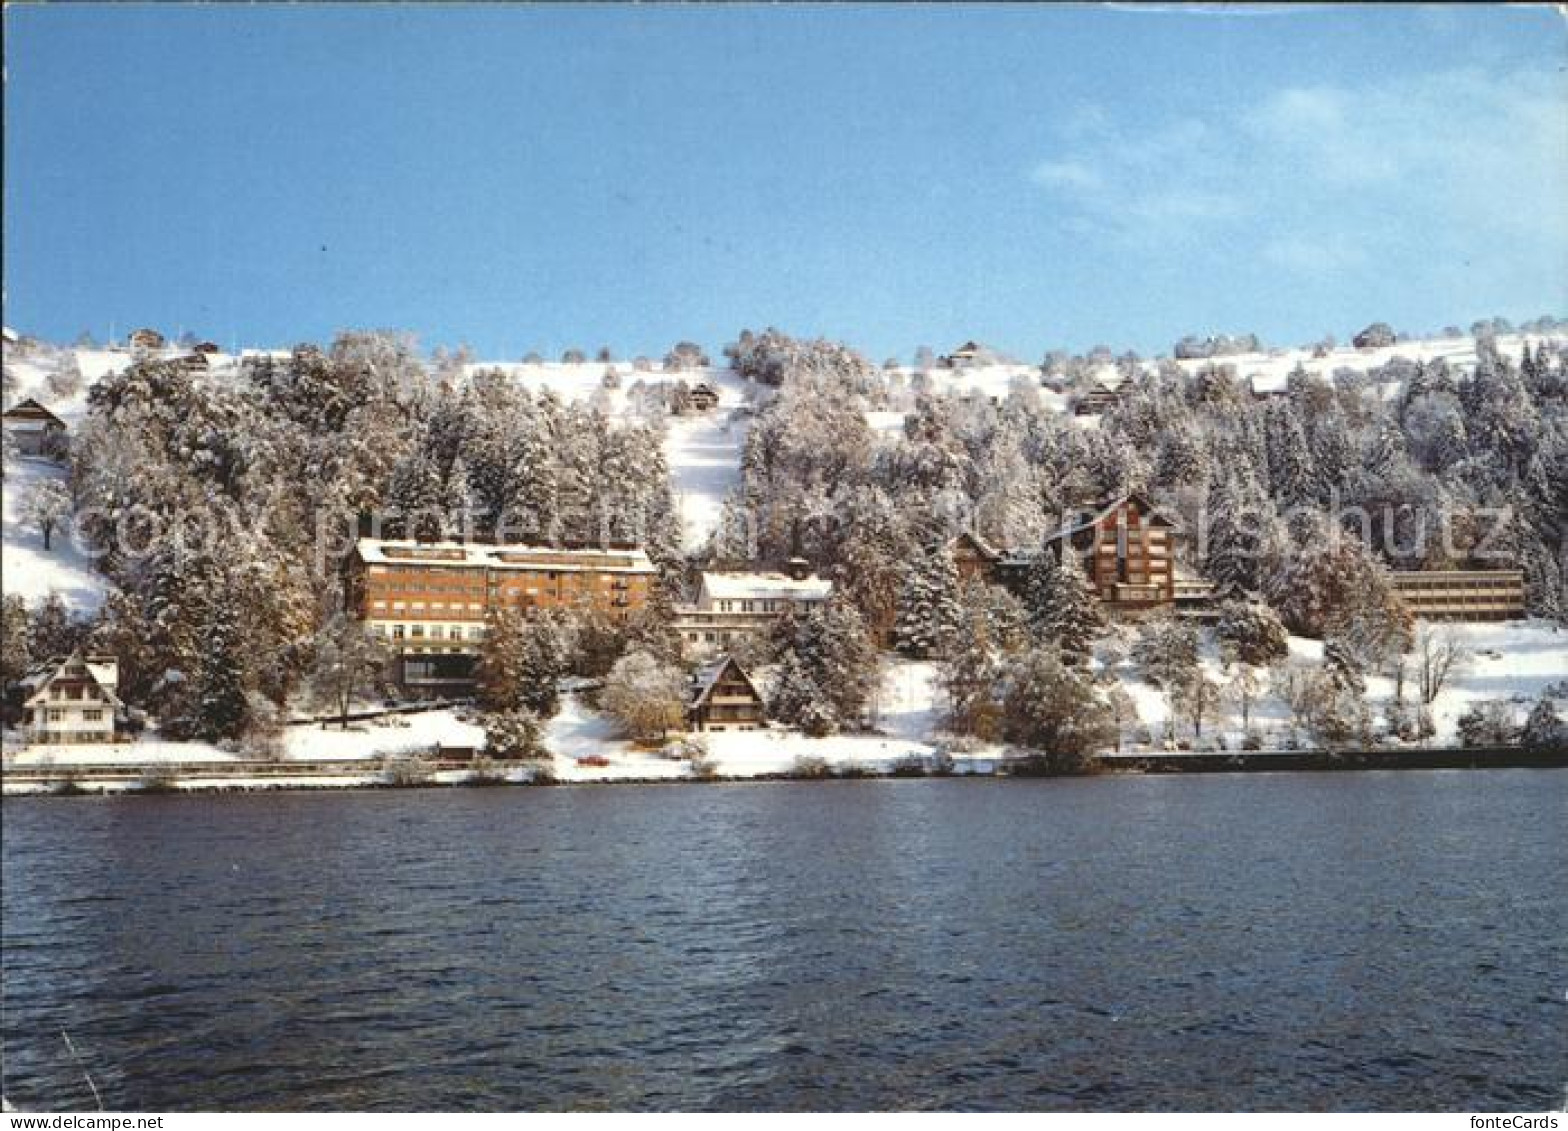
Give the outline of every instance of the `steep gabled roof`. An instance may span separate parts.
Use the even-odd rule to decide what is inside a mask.
[[[1148,516],[1153,523],[1173,528],[1178,524],[1166,516],[1143,494],[1136,492],[1129,492],[1081,511],[1065,521],[1061,529],[1045,538],[1046,544],[1071,536],[1095,525],[1129,502],[1137,503],[1142,512]]]
[[[26,398],[0,414],[4,418],[20,420],[29,420],[46,419],[64,428],[65,422],[33,398]]]
[[[692,678],[692,695],[688,706],[693,710],[704,705],[715,687],[728,670],[733,669],[734,674],[745,684],[760,703],[762,698],[751,678],[732,656],[724,655],[698,668]]]
[[[96,657],[85,657],[79,649],[68,657],[52,659],[46,667],[48,674],[43,674],[36,684],[36,689],[25,702],[28,708],[47,704],[46,694],[53,684],[71,665],[80,665],[85,679],[98,688],[109,705],[117,709],[125,706],[116,694],[117,674],[117,663],[112,659]]]
[[[992,546],[976,532],[969,530],[962,531],[948,543],[949,551],[964,541],[974,547],[976,551],[989,560],[994,561],[1002,557],[1002,552]]]

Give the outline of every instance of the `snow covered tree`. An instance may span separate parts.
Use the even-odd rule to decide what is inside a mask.
[[[1005,649],[986,599],[988,586],[980,583],[964,586],[961,591],[960,618],[952,645],[937,669],[936,681],[949,702],[948,725],[956,733],[976,736],[989,740],[999,737],[1000,712],[996,691],[1002,672],[1002,655]]]
[[[70,514],[72,509],[70,494],[64,485],[55,479],[39,479],[29,488],[22,499],[22,512],[24,519],[39,530],[46,551],[51,549],[53,535]]]
[[[394,467],[386,495],[386,504],[395,517],[389,522],[389,535],[429,541],[439,540],[443,535],[449,515],[448,499],[435,463],[421,447],[414,447]]]
[[[85,625],[73,615],[61,596],[54,591],[36,604],[30,615],[30,642],[32,656],[39,660],[66,657],[83,641]]]
[[[559,707],[558,681],[566,674],[571,645],[558,619],[549,613],[528,613],[508,608],[490,616],[475,671],[481,704],[491,712],[525,708],[545,720],[554,715]]]
[[[1091,766],[1095,755],[1117,741],[1110,711],[1099,698],[1092,679],[1084,672],[1064,662],[1055,647],[1036,648],[1008,661],[1004,679],[1003,732],[1006,739],[1039,752],[1045,769],[1054,772],[1081,772]]]
[[[827,710],[834,727],[858,728],[880,678],[878,653],[857,610],[837,594],[806,614],[779,626],[783,658],[774,685],[769,711],[783,721],[804,727],[803,719]]]
[[[1311,501],[1315,495],[1316,472],[1313,459],[1299,415],[1291,401],[1273,401],[1268,407],[1265,419],[1265,434],[1268,452],[1269,472],[1273,496],[1281,505],[1298,505]]]
[[[1416,671],[1420,700],[1423,705],[1430,705],[1436,701],[1453,675],[1462,670],[1469,662],[1469,652],[1452,633],[1435,631],[1429,628],[1422,630],[1415,641]]]
[[[680,341],[665,355],[663,364],[666,370],[688,370],[710,366],[709,357],[698,344],[688,341]]]
[[[6,594],[0,604],[0,699],[6,687],[25,676],[31,664],[31,648],[29,616],[24,599],[19,594]]]
[[[1291,631],[1320,638],[1354,609],[1363,608],[1370,611],[1379,605],[1390,618],[1397,612],[1386,572],[1360,542],[1331,527],[1323,516],[1313,515],[1304,518],[1276,573],[1267,584],[1269,601]]]
[[[483,720],[486,754],[492,758],[500,760],[548,760],[551,755],[543,740],[544,729],[538,717],[526,709],[514,708],[485,714]]]
[[[1277,615],[1265,605],[1240,601],[1227,601],[1220,608],[1214,631],[1222,654],[1228,661],[1263,667],[1285,659],[1288,654],[1288,633]]]
[[[1078,663],[1086,661],[1096,637],[1104,628],[1104,619],[1074,550],[1069,546],[1062,546],[1060,556],[1048,550],[1038,554],[1030,566],[1025,585],[1023,601],[1032,635],[1037,642],[1058,648],[1067,662]]]
[[[193,680],[187,731],[194,737],[210,740],[234,739],[245,733],[249,720],[249,705],[244,646],[235,609],[225,601],[213,606],[210,619],[202,628],[203,647]]]
[[[1169,688],[1180,684],[1198,667],[1199,655],[1198,633],[1192,625],[1172,615],[1150,617],[1140,628],[1132,652],[1145,677],[1156,685]]]
[[[1557,711],[1555,703],[1548,695],[1543,694],[1530,711],[1520,735],[1520,742],[1527,748],[1558,751],[1568,748],[1568,724]]]
[[[645,652],[635,651],[622,656],[609,671],[600,695],[600,705],[620,722],[629,736],[640,741],[656,739],[681,726],[684,719],[686,680],[680,669]]]
[[[945,547],[939,546],[934,551],[907,563],[900,593],[895,638],[897,650],[921,659],[944,654],[952,644],[960,616],[958,597],[958,574],[952,557]]]
[[[1466,747],[1477,747],[1510,745],[1520,737],[1521,731],[1515,722],[1513,705],[1508,700],[1492,699],[1478,702],[1469,707],[1458,719],[1456,724],[1457,736],[1461,744]]]
[[[338,710],[341,728],[347,730],[351,705],[356,694],[371,691],[383,673],[389,660],[386,650],[365,624],[340,612],[333,615],[315,637],[315,659],[307,678],[312,698],[330,704]]]
[[[1201,669],[1195,667],[1188,670],[1166,688],[1173,712],[1178,713],[1192,726],[1194,739],[1201,739],[1204,720],[1211,718],[1216,709],[1220,694],[1219,685],[1203,673]]]

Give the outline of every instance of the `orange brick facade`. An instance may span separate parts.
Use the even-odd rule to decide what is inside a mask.
[[[557,549],[509,545],[422,544],[361,539],[347,565],[347,598],[350,609],[403,659],[404,682],[413,682],[409,673],[444,673],[439,682],[459,682],[461,665],[409,665],[407,658],[471,656],[477,654],[490,613],[506,609],[591,609],[619,622],[646,606],[656,570],[641,550],[614,551]]]

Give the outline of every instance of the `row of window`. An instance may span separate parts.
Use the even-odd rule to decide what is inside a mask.
[[[712,602],[717,611],[727,613],[733,612],[750,613],[758,612],[765,613],[784,612],[794,603],[789,599],[723,599]]]
[[[381,639],[402,640],[425,640],[478,641],[483,639],[485,632],[484,625],[394,624],[389,626],[378,624],[372,626],[373,633]]]
[[[50,687],[50,698],[54,700],[73,700],[78,701],[86,699],[97,701],[100,697],[94,692],[88,695],[88,689],[83,685],[63,686],[59,684],[55,684]]]
[[[71,713],[61,709],[50,708],[45,711],[46,721],[50,723],[59,723],[67,721],[72,717]],[[102,722],[105,718],[105,711],[101,709],[85,709],[80,712],[80,720],[88,722]]]

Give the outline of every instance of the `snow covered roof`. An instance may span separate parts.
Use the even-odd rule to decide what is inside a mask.
[[[690,704],[692,708],[700,707],[707,699],[727,669],[733,667],[736,675],[747,684],[751,691],[760,701],[761,697],[750,677],[733,657],[726,655],[717,658],[699,667],[692,675],[692,693]]]
[[[1070,536],[1095,525],[1129,502],[1135,502],[1148,517],[1166,526],[1175,527],[1175,523],[1163,514],[1144,496],[1134,492],[1119,496],[1108,501],[1083,510],[1065,521],[1061,529],[1046,538],[1047,543]]]
[[[64,429],[65,423],[52,412],[33,398],[27,398],[6,410],[0,415],[13,425],[31,422],[52,423]]]
[[[710,571],[702,574],[702,591],[708,598],[725,599],[779,599],[803,601],[825,600],[831,595],[832,581],[814,577],[797,579],[778,572]]]
[[[92,656],[84,658],[79,651],[66,658],[55,658],[46,666],[49,670],[33,683],[37,690],[25,701],[28,707],[38,706],[47,699],[47,693],[55,681],[63,678],[86,679],[98,687],[107,703],[117,708],[125,706],[116,694],[118,678],[117,660],[111,657]]]
[[[1251,391],[1258,395],[1269,395],[1282,394],[1287,391],[1289,372],[1282,369],[1268,372],[1260,371],[1251,373],[1247,378]]]
[[[583,570],[651,575],[656,570],[643,549],[569,549],[521,544],[485,544],[360,538],[356,546],[357,555],[367,564],[438,566],[503,570],[536,570],[542,568],[564,572]]]

